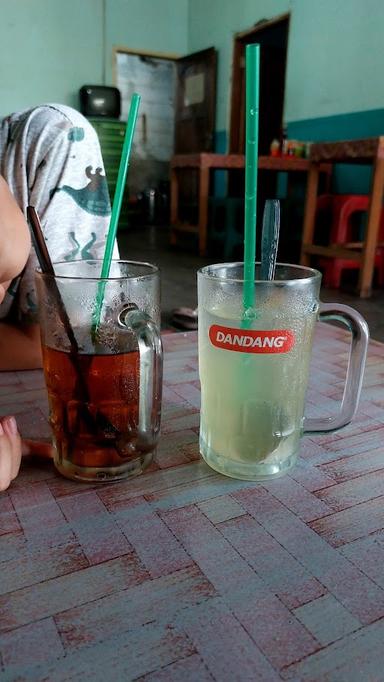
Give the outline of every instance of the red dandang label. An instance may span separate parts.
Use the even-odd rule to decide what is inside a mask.
[[[215,347],[236,352],[251,353],[287,353],[292,349],[295,343],[295,336],[293,332],[289,330],[275,330],[265,331],[247,330],[227,327],[218,325],[212,325],[209,330],[209,338],[211,342]]]

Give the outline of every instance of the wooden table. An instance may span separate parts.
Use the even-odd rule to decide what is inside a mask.
[[[299,463],[290,475],[263,485],[226,478],[209,469],[198,457],[199,399],[196,333],[165,335],[165,369],[162,435],[156,463],[141,477],[112,485],[85,485],[56,476],[49,462],[25,462],[21,473],[8,491],[0,494],[0,679],[38,681],[115,680],[227,682],[251,680],[277,681],[283,679],[344,682],[383,679],[384,603],[384,405],[382,380],[384,345],[371,341],[360,410],[351,425],[335,433],[303,438]],[[319,323],[307,412],[324,413],[339,397],[345,366],[346,334],[333,327]],[[16,413],[23,432],[36,437],[48,434],[46,398],[41,371],[0,374],[1,414]]]
[[[311,144],[310,161],[305,209],[301,261],[302,265],[308,265],[312,254],[334,258],[343,258],[359,260],[361,264],[358,287],[360,297],[365,298],[370,296],[371,292],[375,257],[383,198],[384,180],[384,136],[365,139],[324,143]],[[316,204],[320,163],[330,163],[367,164],[372,165],[373,169],[366,231],[361,253],[354,249],[337,246],[318,246],[313,243],[315,222]]]
[[[236,154],[223,154],[200,153],[196,154],[175,155],[171,158],[171,243],[176,245],[178,232],[190,232],[198,234],[199,242],[199,254],[205,257],[207,246],[208,214],[208,203],[210,171],[215,169],[227,170],[244,169],[245,159],[244,155]],[[185,169],[197,169],[199,177],[198,214],[198,225],[182,223],[179,218],[179,172]],[[308,172],[310,168],[310,162],[306,159],[291,157],[291,158],[260,156],[258,162],[258,169],[279,172]],[[319,171],[329,172],[330,167],[324,163]]]

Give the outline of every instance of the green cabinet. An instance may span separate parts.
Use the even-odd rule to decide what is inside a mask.
[[[115,119],[93,118],[89,118],[89,120],[97,132],[101,148],[107,180],[111,202],[112,204],[115,192],[121,155],[125,133],[126,123]],[[129,192],[127,184],[124,190],[123,200],[120,214],[119,225],[119,229],[124,229],[128,227],[129,219]]]

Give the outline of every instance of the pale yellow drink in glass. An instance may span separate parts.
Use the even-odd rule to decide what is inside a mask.
[[[223,306],[199,311],[199,358],[201,389],[201,411],[200,444],[201,454],[212,467],[221,471],[224,466],[226,474],[240,477],[243,469],[246,479],[254,462],[265,466],[265,473],[290,466],[289,459],[296,455],[302,430],[305,394],[307,386],[313,331],[317,312],[311,311],[299,318],[290,314],[276,315],[265,311],[244,330],[237,311]]]
[[[369,335],[367,326],[361,315],[348,306],[336,303],[320,304],[319,297],[321,274],[317,270],[297,265],[277,264],[275,278],[271,280],[260,280],[260,265],[256,264],[254,284],[250,288],[252,296],[244,309],[244,276],[243,263],[220,263],[203,267],[198,273],[199,365],[201,389],[200,452],[205,461],[215,470],[232,477],[248,480],[260,480],[282,475],[292,467],[296,461],[301,433],[332,431],[348,424],[356,413],[361,387]],[[305,397],[308,380],[315,323],[318,318],[341,322],[351,333],[351,344],[343,398],[339,406],[333,403],[333,413],[318,417],[304,416]]]

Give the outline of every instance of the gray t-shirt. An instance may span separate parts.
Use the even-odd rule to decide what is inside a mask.
[[[102,258],[110,216],[110,202],[99,143],[96,132],[88,121],[77,111],[64,105],[48,104],[6,117],[0,124],[0,170],[24,215],[27,205],[34,206],[39,216],[50,255],[52,261]],[[26,266],[21,276],[12,283],[0,308],[0,319],[12,314],[13,319],[23,322],[37,322],[37,303],[33,272],[39,264],[33,247]]]

